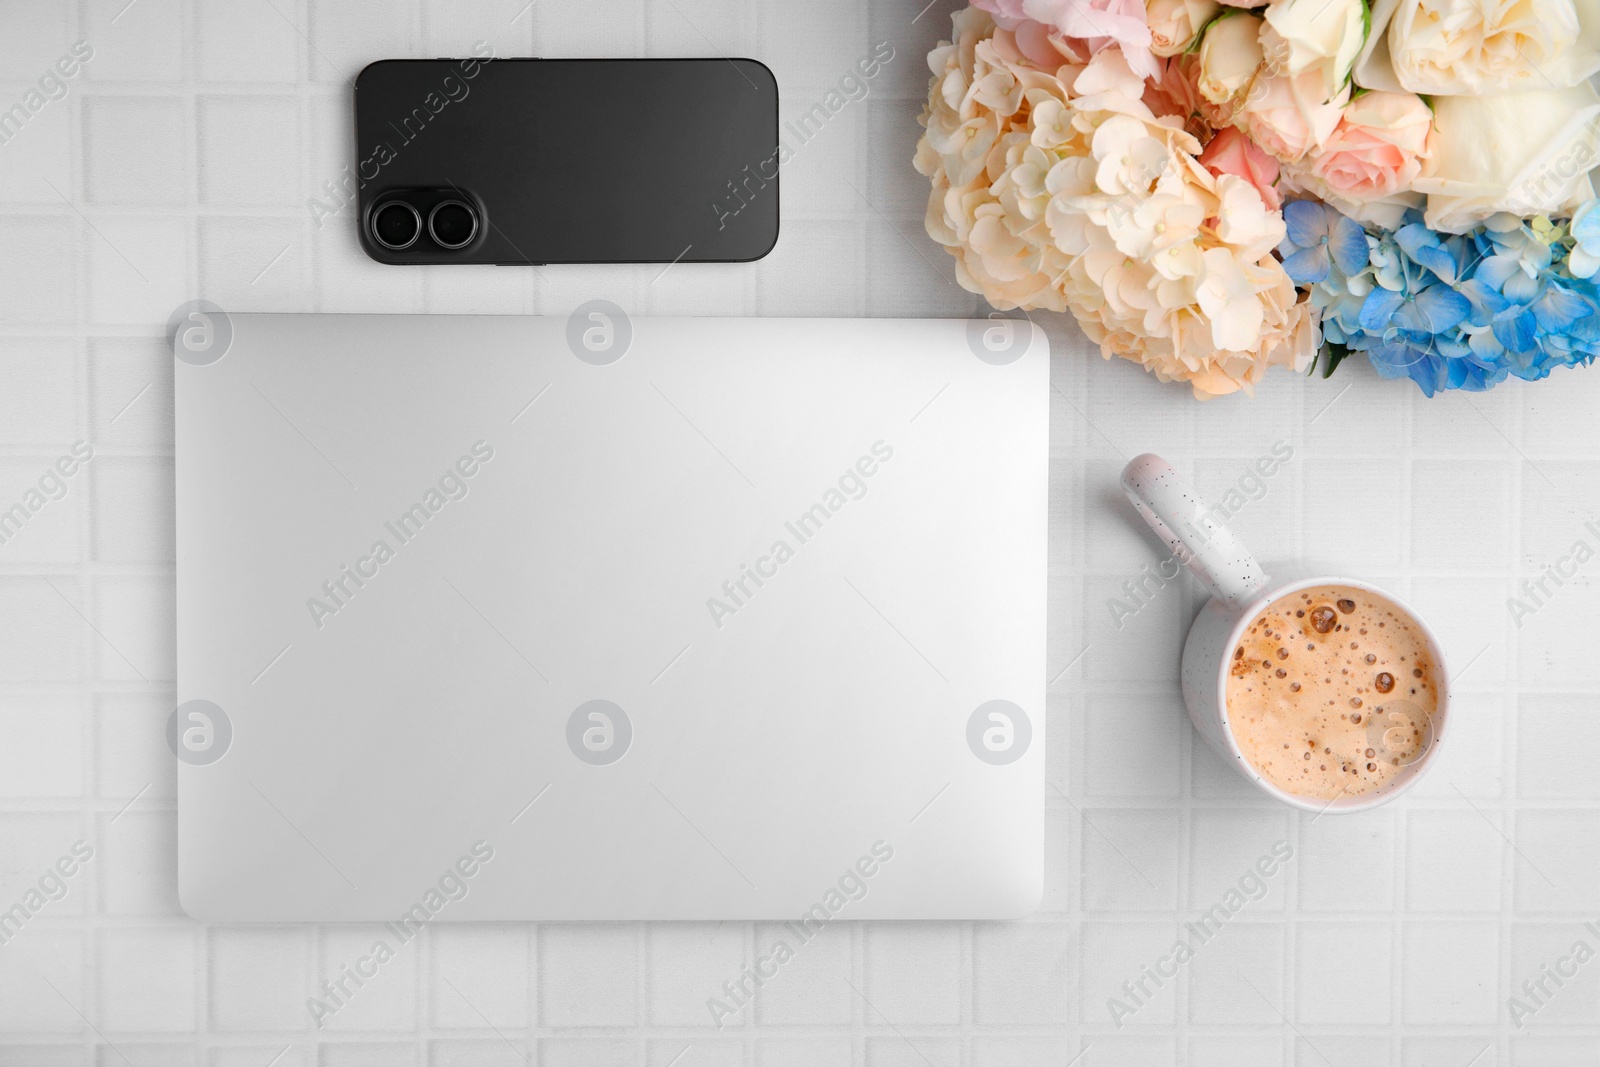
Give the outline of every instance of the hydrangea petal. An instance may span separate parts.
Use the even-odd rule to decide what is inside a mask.
[[[1467,298],[1471,307],[1469,321],[1472,326],[1481,328],[1490,325],[1495,316],[1507,310],[1511,305],[1507,299],[1481,279],[1474,277],[1461,284],[1457,291]]]
[[[1600,268],[1600,254],[1587,252],[1582,246],[1571,249],[1567,260],[1568,270],[1576,277],[1585,279],[1593,277]],[[1595,242],[1600,246],[1600,238]]]
[[[1355,275],[1367,266],[1369,261],[1369,248],[1365,232],[1361,226],[1353,220],[1341,215],[1333,225],[1328,247],[1334,263],[1345,276]]]
[[[1443,280],[1450,283],[1455,281],[1455,259],[1445,248],[1439,236],[1422,224],[1412,224],[1403,227],[1395,233],[1395,241],[1411,259],[1432,271]]]
[[[1329,225],[1327,212],[1322,204],[1309,200],[1298,200],[1285,203],[1283,209],[1288,239],[1301,248],[1318,244],[1323,237],[1328,236]]]
[[[1495,255],[1488,257],[1481,262],[1474,273],[1474,278],[1480,280],[1497,291],[1502,291],[1507,280],[1519,270],[1517,259]]]
[[[1510,353],[1525,353],[1533,347],[1536,323],[1532,314],[1525,310],[1517,309],[1497,317],[1493,325],[1494,335]]]
[[[1472,308],[1467,298],[1447,286],[1435,285],[1428,288],[1416,296],[1410,305],[1419,324],[1414,328],[1425,330],[1429,333],[1436,334],[1452,329],[1466,319]]]
[[[1600,200],[1591,200],[1578,208],[1571,219],[1570,232],[1574,239],[1585,245],[1600,244]]]
[[[1584,298],[1572,292],[1551,284],[1531,306],[1540,330],[1550,333],[1566,333],[1576,321],[1591,313],[1592,307]]]
[[[1309,247],[1302,248],[1286,257],[1283,262],[1284,270],[1293,281],[1300,285],[1313,284],[1324,281],[1329,275],[1331,270],[1330,259],[1325,246],[1315,244]]]
[[[1358,321],[1362,328],[1370,332],[1382,333],[1391,323],[1396,311],[1405,303],[1405,296],[1401,293],[1382,288],[1378,288],[1369,293],[1362,306]]]

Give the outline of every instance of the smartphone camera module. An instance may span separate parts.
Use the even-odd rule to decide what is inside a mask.
[[[428,231],[433,241],[442,248],[453,250],[462,248],[470,244],[477,235],[479,224],[477,211],[470,205],[460,200],[447,200],[438,204],[430,211],[428,219]]]
[[[394,200],[380,205],[371,215],[371,229],[374,239],[385,248],[394,251],[402,251],[412,246],[421,234],[422,222],[420,214],[412,205],[404,201]]]

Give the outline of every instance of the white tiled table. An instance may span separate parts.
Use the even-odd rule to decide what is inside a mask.
[[[560,313],[600,296],[639,314],[966,315],[978,308],[921,230],[925,186],[909,164],[926,77],[923,55],[947,25],[951,0],[821,0],[743,5],[735,0],[480,0],[422,5],[315,0],[4,0],[0,10],[0,107],[7,107],[80,38],[95,58],[0,151],[0,495],[7,505],[76,439],[93,441],[97,458],[0,556],[0,908],[8,907],[75,838],[95,840],[99,852],[65,895],[0,949],[0,1064],[414,1065],[1066,1065],[1570,1066],[1600,1061],[1600,962],[1590,962],[1523,1026],[1514,1026],[1506,1000],[1580,939],[1600,948],[1582,921],[1600,918],[1600,667],[1594,561],[1519,628],[1506,608],[1515,584],[1566,552],[1600,511],[1600,370],[1429,402],[1351,362],[1332,383],[1275,375],[1257,399],[1199,405],[1127,364],[1104,364],[1065,322],[1048,322],[1054,344],[1049,755],[1048,884],[1044,908],[1026,924],[841,925],[817,940],[727,1030],[712,1030],[704,1003],[770,933],[749,924],[435,927],[320,1032],[304,1007],[317,984],[371,942],[366,927],[203,927],[182,916],[175,897],[173,770],[160,733],[173,701],[172,365],[159,336],[170,309],[196,294],[242,310]],[[782,241],[753,267],[393,270],[366,261],[345,213],[318,229],[307,205],[351,158],[348,80],[375,57],[463,55],[481,38],[500,55],[756,55],[778,73],[786,119],[808,110],[878,40],[896,49],[865,101],[848,105],[785,168]],[[1117,628],[1106,602],[1159,554],[1114,489],[1126,457],[1159,450],[1218,497],[1279,439],[1295,454],[1233,521],[1264,558],[1314,557],[1393,586],[1437,622],[1457,673],[1453,743],[1430,780],[1400,803],[1366,816],[1312,820],[1265,803],[1195,742],[1174,685],[1181,634],[1200,597],[1185,578]],[[1120,1030],[1106,1004],[1280,839],[1296,857]]]

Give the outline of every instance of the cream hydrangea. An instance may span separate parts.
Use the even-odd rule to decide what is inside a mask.
[[[1202,147],[1175,116],[1157,117],[1142,100],[1147,85],[1116,48],[1103,49],[1085,63],[1066,61],[1050,72],[1027,62],[1012,37],[981,11],[969,8],[954,15],[954,40],[929,54],[932,82],[915,163],[933,181],[926,222],[928,233],[954,256],[959,283],[1001,308],[1069,310],[1106,356],[1136,361],[1163,381],[1187,381],[1200,399],[1251,389],[1272,365],[1306,369],[1319,345],[1313,318],[1272,252],[1284,236],[1284,222],[1245,178],[1213,174],[1195,160]]]

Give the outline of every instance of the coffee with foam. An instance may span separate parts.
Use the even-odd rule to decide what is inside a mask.
[[[1352,587],[1325,585],[1284,594],[1257,614],[1231,654],[1226,693],[1228,724],[1241,752],[1259,774],[1286,792],[1324,801],[1382,791],[1429,748],[1439,698],[1436,666],[1424,631],[1408,612],[1382,596]]]

